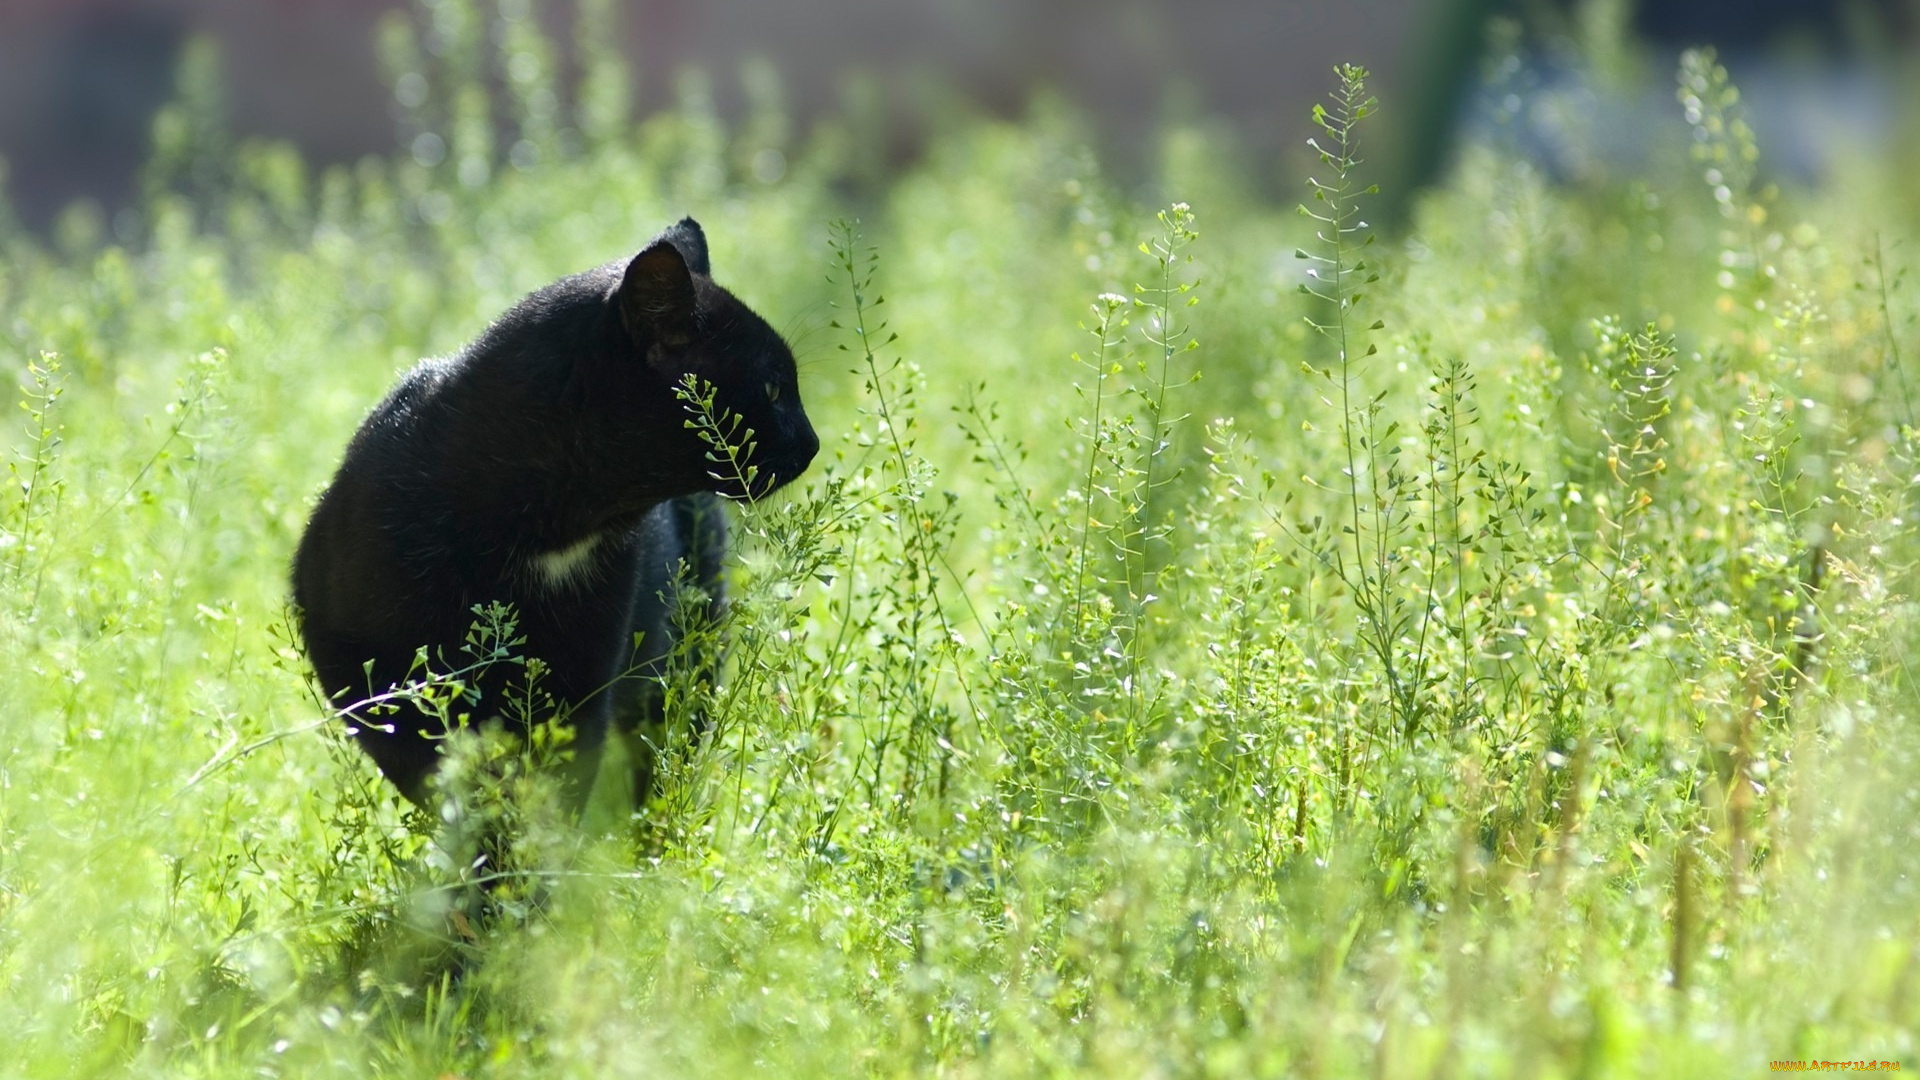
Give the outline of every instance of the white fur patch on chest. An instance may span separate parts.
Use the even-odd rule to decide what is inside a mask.
[[[595,566],[594,554],[604,538],[603,534],[596,532],[564,547],[537,554],[530,559],[528,564],[536,584],[548,592],[558,592],[579,584],[591,576]]]

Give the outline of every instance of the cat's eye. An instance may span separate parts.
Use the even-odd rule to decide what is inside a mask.
[[[780,387],[776,384],[769,382],[764,385],[764,389],[769,401],[777,403],[780,393]]]

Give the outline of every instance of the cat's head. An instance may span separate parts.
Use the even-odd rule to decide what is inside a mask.
[[[733,498],[759,497],[796,478],[812,460],[820,445],[800,400],[794,357],[785,342],[761,317],[712,280],[706,240],[698,222],[686,217],[651,242],[630,261],[611,299],[638,358],[671,389],[692,375],[702,389],[711,387],[713,416],[733,430],[735,443],[751,441],[751,451],[740,458],[738,471],[726,462],[710,463],[711,489]],[[750,492],[735,473],[749,467],[754,473]]]

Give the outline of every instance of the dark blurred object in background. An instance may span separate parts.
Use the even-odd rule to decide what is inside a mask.
[[[1167,0],[813,0],[634,0],[621,6],[625,46],[637,78],[638,115],[670,104],[675,76],[691,66],[708,70],[720,111],[737,116],[745,106],[737,75],[750,58],[772,61],[798,126],[846,106],[859,74],[866,98],[884,107],[888,147],[868,149],[896,164],[911,158],[923,140],[927,115],[957,98],[993,115],[1015,116],[1038,86],[1059,88],[1121,142],[1146,155],[1172,101],[1189,102],[1184,118],[1227,116],[1263,151],[1305,137],[1307,109],[1324,95],[1336,60],[1368,63],[1386,88],[1422,0],[1216,0],[1196,5]],[[395,147],[395,128],[374,47],[375,27],[384,12],[410,8],[401,0],[0,0],[0,153],[12,167],[8,195],[22,220],[40,230],[71,200],[90,197],[110,210],[134,195],[151,117],[170,94],[172,59],[189,36],[204,35],[216,41],[227,72],[229,113],[238,134],[290,138],[314,162],[342,161]],[[572,0],[535,0],[534,9],[558,43],[571,41]]]
[[[784,79],[788,105],[800,125],[846,105],[850,73],[861,72],[887,112],[887,161],[911,160],[944,94],[999,116],[1017,115],[1036,88],[1054,87],[1093,117],[1118,159],[1151,160],[1156,130],[1167,119],[1224,118],[1245,159],[1258,166],[1299,147],[1312,103],[1324,99],[1336,61],[1372,67],[1391,139],[1376,144],[1376,164],[1391,169],[1401,194],[1440,175],[1461,117],[1472,109],[1491,17],[1503,16],[1540,35],[1579,23],[1587,6],[1623,0],[1049,0],[634,0],[621,10],[642,113],[668,104],[673,77],[691,65],[709,70],[720,110],[736,116],[744,106],[735,75],[749,58],[769,59]],[[29,227],[43,230],[65,204],[89,198],[109,212],[135,198],[154,111],[172,94],[174,64],[184,41],[201,34],[217,42],[227,72],[229,113],[237,134],[289,138],[314,162],[344,161],[395,146],[391,105],[373,49],[374,26],[399,0],[0,0],[0,155],[8,164],[6,197]],[[1814,64],[1842,65],[1870,50],[1892,51],[1913,41],[1915,0],[1640,0],[1629,22],[1664,62],[1683,45],[1715,43],[1736,56],[1768,48]],[[569,40],[570,0],[534,5],[560,42]]]
[[[9,197],[35,221],[79,196],[114,203],[132,195],[133,174],[146,151],[152,113],[171,91],[175,58],[186,25],[178,13],[166,9],[105,4],[61,6],[42,4],[34,14],[41,28],[20,27],[21,14],[10,6],[0,28],[0,152],[10,164]]]
[[[1912,4],[1896,0],[1685,0],[1681,3],[1644,0],[1636,6],[1633,27],[1643,37],[1676,48],[1708,43],[1734,53],[1757,49],[1816,47],[1838,58],[1871,44],[1870,38],[1879,38],[1883,46],[1911,40],[1916,11]]]
[[[1529,117],[1497,118],[1512,107],[1510,94],[1582,82],[1593,156],[1631,165],[1644,151],[1648,111],[1672,110],[1676,61],[1684,49],[1712,45],[1741,87],[1772,162],[1802,180],[1816,181],[1835,141],[1893,125],[1898,89],[1895,67],[1916,39],[1920,5],[1913,0],[1435,0],[1434,34],[1410,60],[1409,81],[1423,90],[1407,102],[1391,199],[1404,204],[1412,192],[1441,178],[1463,128],[1483,132],[1492,123],[1517,118],[1519,150],[1540,159],[1549,174],[1566,181],[1579,171],[1554,152],[1554,131],[1528,130]],[[1640,86],[1596,87],[1569,57],[1575,41],[1605,26],[1609,17],[1622,24],[1649,64]],[[1489,26],[1500,20],[1515,28],[1518,67],[1489,80]]]
[[[183,44],[197,34],[217,41],[228,77],[230,114],[239,133],[290,138],[316,160],[344,160],[392,146],[392,129],[372,43],[374,22],[395,0],[0,0],[0,156],[7,163],[6,198],[29,228],[43,229],[64,206],[78,199],[94,200],[109,211],[136,198],[138,170],[149,152],[153,115],[174,93],[176,64]]]

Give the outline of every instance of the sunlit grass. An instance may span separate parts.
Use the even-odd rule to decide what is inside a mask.
[[[1496,1075],[1755,1074],[1781,1059],[1915,1059],[1917,952],[1913,521],[1911,206],[1888,165],[1851,160],[1826,190],[1776,190],[1711,57],[1694,57],[1645,177],[1557,186],[1514,150],[1473,144],[1401,236],[1364,228],[1366,165],[1333,143],[1298,190],[1320,221],[1261,201],[1190,132],[1170,132],[1162,192],[1117,183],[1056,107],[1022,124],[956,123],[910,173],[876,188],[839,124],[796,140],[773,111],[728,131],[691,83],[680,108],[628,126],[613,58],[591,48],[584,107],[570,112],[530,22],[484,34],[470,9],[448,2],[437,60],[395,23],[382,40],[413,126],[402,153],[314,176],[282,147],[222,148],[201,72],[164,123],[139,242],[113,247],[76,225],[63,251],[0,236],[0,346],[19,387],[0,552],[0,1057],[16,1075]],[[434,822],[407,810],[329,721],[287,631],[286,564],[310,506],[362,414],[415,358],[452,351],[525,290],[626,253],[684,212],[706,225],[717,276],[792,339],[823,454],[795,490],[741,514],[730,653],[706,743],[671,762],[643,822],[597,801],[582,827],[528,824],[527,850],[546,897],[477,932],[451,919]],[[533,57],[497,103],[475,81],[493,40]],[[1366,89],[1351,70],[1328,80],[1354,105]],[[1331,106],[1366,147],[1370,120]]]

